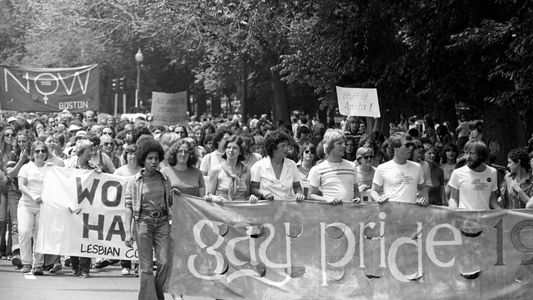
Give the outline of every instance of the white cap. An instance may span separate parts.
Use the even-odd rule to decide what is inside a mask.
[[[68,131],[74,131],[82,129],[82,127],[76,124],[71,124],[68,129]]]

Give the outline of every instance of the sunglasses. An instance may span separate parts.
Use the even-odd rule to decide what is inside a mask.
[[[363,156],[364,159],[372,159],[375,157],[373,155],[369,155],[367,156]]]
[[[317,152],[309,150],[305,150],[304,153],[307,154],[314,154]]]
[[[103,134],[108,135],[112,135],[112,132],[103,132]]]
[[[413,143],[408,142],[403,145],[407,148],[413,147],[416,145]]]
[[[38,149],[33,152],[37,154],[39,154],[48,152],[44,149]]]
[[[13,133],[9,134],[4,134],[5,137],[13,137],[16,135]]]

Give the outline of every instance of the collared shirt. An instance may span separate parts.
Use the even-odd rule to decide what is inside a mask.
[[[143,193],[144,179],[143,177],[144,169],[143,169],[137,173],[133,176],[128,179],[125,196],[125,207],[132,209],[133,217],[136,221],[140,217],[141,203]],[[161,172],[156,170],[157,173],[162,177],[165,191],[164,194],[165,199],[165,204],[168,211],[169,215],[172,215],[172,209],[171,211],[172,201],[172,195],[171,191],[170,182],[166,176]]]
[[[274,171],[270,157],[265,157],[253,165],[251,169],[251,181],[260,183],[260,189],[261,193],[266,194],[271,193],[274,197],[275,200],[284,200],[288,199],[292,200],[295,199],[295,194],[293,188],[293,183],[300,181],[301,174],[298,170],[295,162],[287,158],[283,159],[283,165],[281,174],[279,179],[277,179]]]

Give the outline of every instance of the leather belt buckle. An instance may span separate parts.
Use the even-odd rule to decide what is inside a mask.
[[[150,212],[149,216],[154,218],[158,218],[162,216],[160,215],[162,215],[160,211],[152,211],[154,212]]]

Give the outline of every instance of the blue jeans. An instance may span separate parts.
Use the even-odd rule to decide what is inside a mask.
[[[138,297],[139,300],[164,300],[163,288],[169,272],[169,256],[170,234],[170,228],[168,216],[158,218],[146,217],[142,217],[135,222],[135,239],[137,244],[140,270],[140,287]],[[153,269],[153,253],[155,249],[155,253],[157,266],[157,273],[154,278]]]
[[[19,192],[15,191],[8,191],[3,190],[0,194],[0,236],[3,237],[2,242],[0,242],[0,250],[3,254],[7,254],[19,249],[18,228],[18,222],[17,213],[19,200],[21,196]],[[12,248],[9,250],[5,242],[5,235],[8,231],[10,234],[12,244]]]

